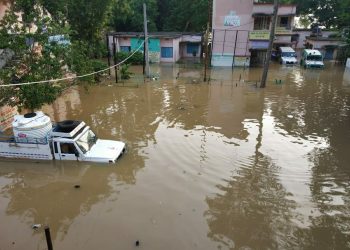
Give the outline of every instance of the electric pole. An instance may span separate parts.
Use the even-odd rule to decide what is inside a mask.
[[[207,71],[208,67],[209,53],[208,45],[209,37],[209,21],[207,24],[207,28],[205,36],[205,60],[204,58],[205,62],[204,75],[204,82],[208,81],[207,80]]]
[[[274,0],[274,4],[273,17],[271,30],[270,35],[269,44],[264,64],[264,68],[263,72],[262,79],[260,87],[263,88],[267,87],[266,86],[266,84],[268,73],[271,57],[274,39],[275,37],[275,32],[277,20],[278,8],[278,4],[279,6],[278,0]]]
[[[149,52],[148,35],[147,18],[146,4],[144,2],[143,6],[144,18],[144,30],[145,36],[144,43],[144,47],[145,65],[145,75],[146,77],[150,77],[149,59]]]

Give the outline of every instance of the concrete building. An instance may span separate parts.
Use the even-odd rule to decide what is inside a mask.
[[[295,50],[300,51],[307,47],[310,48],[320,50],[323,55],[325,60],[335,60],[339,58],[339,49],[346,44],[343,39],[339,36],[339,32],[332,30],[322,30],[317,34],[309,29],[293,29],[293,35],[295,38]]]
[[[213,28],[212,32],[213,36],[212,55],[211,66],[250,66],[262,64],[264,60],[267,51],[273,12],[273,4],[267,3],[260,3],[255,0],[213,0],[213,17],[212,24]],[[274,48],[276,49],[281,46],[292,46],[292,29],[294,25],[294,18],[296,14],[296,5],[287,4],[289,5],[280,5],[278,11],[278,18],[276,28],[276,37],[274,43]]]
[[[154,63],[165,62],[169,62],[173,63],[176,62],[182,58],[195,58],[199,59],[202,51],[202,34],[198,33],[190,33],[168,32],[155,32],[149,34],[149,52],[150,62]],[[109,51],[113,52],[113,39],[115,42],[117,51],[124,51],[128,52],[135,51],[141,45],[144,40],[144,34],[140,32],[117,32],[108,34]],[[143,45],[141,50],[143,52]]]
[[[4,16],[6,11],[9,7],[9,4],[8,3],[0,2],[0,19],[1,21]]]

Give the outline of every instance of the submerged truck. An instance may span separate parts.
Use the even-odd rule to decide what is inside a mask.
[[[303,65],[305,69],[310,68],[324,68],[323,56],[322,55],[320,51],[316,50],[309,49],[305,49],[302,54],[301,62],[300,63],[302,67]]]
[[[126,147],[125,143],[120,141],[105,140],[99,139],[86,123],[82,121],[67,120],[53,124],[50,118],[39,110],[38,112],[21,115],[16,115],[12,124],[13,130],[13,136],[1,136],[0,141],[0,157],[25,159],[44,160],[67,160],[84,161],[104,163],[114,163],[125,153]]]

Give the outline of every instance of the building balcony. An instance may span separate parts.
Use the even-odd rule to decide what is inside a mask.
[[[254,3],[253,8],[253,14],[252,12],[253,17],[258,16],[272,16],[273,14],[273,4],[267,3]],[[290,4],[284,4],[279,6],[278,13],[279,16],[295,16],[296,14],[296,5]]]
[[[292,29],[289,27],[276,27],[275,34],[276,35],[280,35],[291,36],[293,33]]]

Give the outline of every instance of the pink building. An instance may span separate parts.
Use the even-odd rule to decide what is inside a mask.
[[[6,11],[9,7],[9,5],[2,2],[0,2],[0,21],[4,16]]]
[[[246,66],[255,65],[263,63],[268,45],[273,11],[273,4],[265,3],[260,3],[255,0],[213,0],[213,18],[212,23],[213,27],[212,63],[213,66]],[[296,12],[296,5],[280,5],[278,11],[278,17],[276,29],[276,38],[274,44],[275,49],[281,46],[292,46],[292,29],[294,25],[294,19]]]

